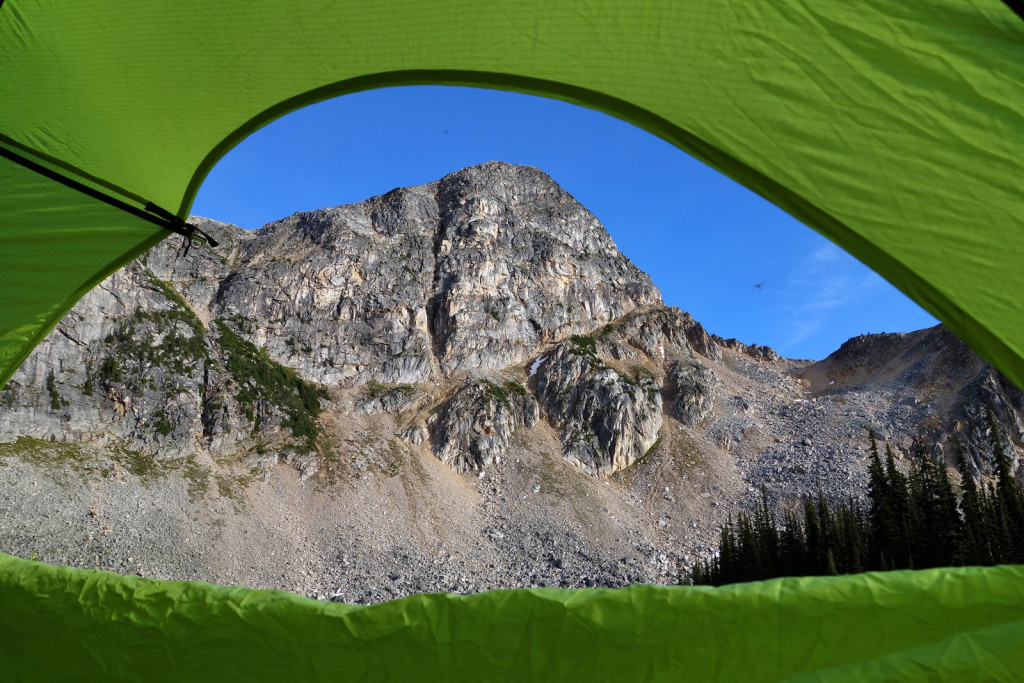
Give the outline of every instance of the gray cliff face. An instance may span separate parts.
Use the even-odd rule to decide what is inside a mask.
[[[394,191],[356,204],[292,215],[252,233],[207,219],[195,219],[222,243],[215,252],[200,245],[185,259],[173,238],[115,274],[86,296],[32,355],[1,394],[0,437],[91,443],[174,461],[202,452],[222,456],[237,454],[262,469],[283,459],[312,473],[323,410],[372,414],[426,410],[434,455],[457,471],[490,467],[507,448],[512,430],[534,425],[537,400],[514,393],[500,401],[490,388],[533,383],[545,417],[560,436],[562,457],[593,475],[607,476],[634,463],[658,441],[665,399],[674,418],[690,429],[709,422],[716,414],[715,394],[725,392],[712,365],[724,363],[723,350],[764,364],[782,362],[772,348],[713,337],[686,313],[662,305],[650,279],[619,253],[599,221],[538,169],[490,162],[456,172],[436,182]],[[991,472],[983,410],[991,407],[1016,443],[1023,439],[1021,394],[945,331],[926,335],[886,335],[853,339],[828,359],[805,370],[807,378],[830,374],[829,390],[888,377],[907,385],[933,386],[940,368],[953,368],[966,379],[945,411],[953,420],[930,428],[936,443],[953,434],[962,440],[980,475]],[[766,425],[746,397],[726,394],[717,421],[707,424],[708,437],[726,451]],[[408,434],[417,446],[427,435],[423,421]],[[543,357],[528,378],[509,379]],[[874,421],[881,435],[896,431]]]
[[[933,328],[907,333],[866,335],[850,339],[826,359],[809,367],[804,374],[813,388],[840,396],[867,387],[885,397],[901,396],[880,415],[865,426],[884,438],[897,434],[909,415],[921,415],[918,431],[926,443],[932,444],[936,453],[955,459],[955,442],[960,441],[964,453],[971,461],[976,475],[990,475],[994,468],[990,431],[986,423],[986,412],[991,410],[1001,430],[1000,439],[1018,446],[1024,441],[1024,393],[982,360],[963,342],[940,324]]]
[[[179,243],[175,238],[121,269],[86,295],[19,369],[0,396],[0,439],[10,441],[20,437],[106,446],[136,457],[141,454],[161,460],[187,460],[200,451],[223,454],[240,453],[269,442],[287,452],[293,445],[306,452],[312,448],[296,424],[304,426],[310,410],[297,399],[298,387],[305,386],[298,377],[275,389],[268,386],[272,369],[285,369],[245,347],[231,328],[250,329],[247,320],[223,321],[212,304],[222,280],[231,275],[230,261],[237,257],[250,236],[239,228],[200,219],[201,228],[216,236],[223,246],[216,254],[199,245],[188,259],[178,258]],[[251,376],[254,368],[263,374],[258,381]],[[321,391],[311,404],[327,397]]]
[[[663,389],[674,381],[677,387],[681,367],[702,367],[700,363],[722,358],[717,346],[691,317],[676,308],[654,306],[626,315],[591,335],[575,335],[556,346],[537,368],[537,392],[549,421],[562,435],[562,456],[590,474],[606,476],[627,468],[651,450],[659,439],[663,421]],[[690,416],[679,421],[691,427],[709,414],[713,405],[714,374],[707,370],[700,376],[704,393],[698,398],[678,389],[671,397],[674,413]],[[694,342],[703,350],[703,354],[695,353]]]
[[[548,344],[614,320],[639,307],[660,302],[660,294],[647,277],[620,253],[598,220],[546,177],[533,169],[501,166],[500,181],[496,184],[489,165],[445,177],[436,190],[443,216],[438,237],[439,260],[435,271],[430,318],[437,337],[442,368],[447,372],[476,369],[495,370],[524,361]]]
[[[428,436],[435,456],[456,471],[488,469],[508,450],[512,431],[533,428],[540,410],[561,441],[561,456],[589,474],[606,477],[635,463],[657,443],[666,411],[683,427],[705,429],[707,438],[726,452],[766,430],[785,430],[798,411],[784,406],[771,427],[745,386],[724,387],[720,369],[748,359],[754,368],[786,365],[771,348],[711,336],[687,313],[663,305],[651,280],[620,253],[596,218],[538,169],[493,162],[459,171],[427,185],[400,189],[351,205],[299,213],[253,232],[205,219],[194,219],[222,243],[216,252],[200,244],[184,259],[174,238],[111,276],[83,299],[19,370],[0,396],[0,438],[89,443],[162,460],[185,461],[199,454],[238,458],[263,470],[284,459],[310,475],[331,447],[320,439],[324,414],[420,414],[404,431],[406,442],[419,446]],[[805,383],[826,394],[890,383],[919,387],[915,406],[898,405],[864,423],[884,436],[914,426],[938,443],[952,435],[961,439],[980,476],[992,472],[983,412],[990,407],[1015,444],[1024,440],[1021,394],[942,328],[937,332],[873,336],[851,340],[827,360],[801,369]],[[942,399],[927,400],[944,380],[948,386]],[[755,381],[782,386],[769,371]]]
[[[541,367],[537,384],[539,397],[553,426],[562,431],[563,457],[579,466],[589,474],[606,475],[627,467],[644,454],[656,442],[662,422],[662,401],[657,381],[653,374],[641,365],[634,366],[634,375],[621,374],[603,362],[597,351],[597,343],[592,337],[574,337],[568,342],[560,344]]]
[[[166,297],[149,270],[135,263],[116,273],[86,295],[39,348],[29,357],[0,396],[6,409],[0,411],[0,433],[46,440],[109,443],[129,441],[158,456],[178,456],[195,448],[197,434],[203,434],[201,397],[206,376],[203,360],[209,355],[205,329],[194,315]],[[198,362],[181,352],[185,347],[196,354]]]

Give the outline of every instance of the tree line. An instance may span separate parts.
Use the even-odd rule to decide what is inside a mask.
[[[908,474],[901,473],[888,443],[883,462],[874,433],[870,434],[868,505],[863,506],[851,497],[839,502],[828,502],[820,492],[816,497],[806,497],[800,510],[786,510],[779,514],[769,506],[764,489],[760,505],[752,514],[742,513],[722,527],[718,556],[697,563],[687,578],[695,585],[716,585],[786,576],[851,574],[866,571],[1009,563],[1024,563],[1024,489],[1014,475],[993,415],[989,410],[986,417],[996,467],[994,482],[980,485],[975,481],[969,460],[959,439],[954,442],[961,484],[954,484],[942,459],[929,453],[920,439],[912,444],[912,465]]]

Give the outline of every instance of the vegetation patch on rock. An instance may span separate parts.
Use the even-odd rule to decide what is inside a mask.
[[[321,411],[321,400],[327,400],[328,396],[323,388],[304,380],[294,371],[272,360],[264,349],[259,348],[238,335],[222,320],[216,320],[215,324],[219,334],[219,343],[225,354],[227,369],[239,387],[235,397],[243,407],[247,418],[255,420],[256,403],[262,399],[279,408],[285,415],[281,425],[288,428],[296,438],[302,440],[310,450],[314,450],[319,430],[318,418]]]

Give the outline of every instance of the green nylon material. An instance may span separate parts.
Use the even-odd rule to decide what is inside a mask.
[[[61,163],[185,216],[201,180],[220,155],[261,124],[306,103],[354,90],[406,83],[446,83],[526,90],[601,109],[645,127],[730,175],[823,233],[914,298],[1020,386],[1024,386],[1024,198],[1018,188],[1024,157],[1024,24],[1000,0],[940,0],[926,4],[879,0],[864,3],[724,0],[717,2],[540,1],[306,1],[300,7],[275,1],[144,3],[110,1],[10,0],[0,11],[0,134]],[[0,348],[1,378],[23,354]]]
[[[336,0],[143,3],[120,0],[7,0],[0,8],[0,140],[136,204],[144,199],[186,215],[200,183],[218,158],[257,127],[307,103],[357,90],[420,82],[474,85],[543,94],[608,112],[650,130],[761,194],[848,250],[938,317],[1019,386],[1024,386],[1024,120],[1024,24],[998,0],[763,1],[505,0]],[[636,587],[619,591],[507,591],[469,597],[419,596],[367,609],[317,603],[286,594],[151,581],[43,565],[0,557],[0,669],[17,679],[296,678],[545,680],[776,679],[956,677],[1005,679],[1022,670],[1022,567],[1011,567],[774,581],[715,590]],[[3,161],[0,165],[0,385],[87,288],[165,235],[161,229]]]
[[[524,589],[463,596],[424,594],[365,608],[322,602],[281,592],[212,586],[201,582],[164,582],[89,570],[64,569],[0,554],[0,642],[10,653],[27,653],[10,659],[4,675],[27,680],[300,680],[315,679],[377,681],[414,679],[418,681],[505,680],[543,681],[726,680],[730,681],[920,679],[941,670],[950,679],[1007,680],[1024,669],[1024,567],[964,568],[878,573],[838,577],[789,578],[720,588],[637,586],[621,589]]]
[[[170,233],[142,219],[52,181],[5,158],[0,158],[0,268],[0,363],[0,387],[31,351],[82,296],[105,278],[109,272],[150,248]],[[46,378],[31,378],[40,386]]]

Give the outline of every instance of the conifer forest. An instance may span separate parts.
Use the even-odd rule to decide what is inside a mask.
[[[870,434],[868,503],[864,505],[850,497],[840,502],[829,502],[821,495],[806,498],[800,508],[781,511],[772,508],[763,490],[760,506],[751,514],[743,513],[722,527],[718,556],[697,563],[689,579],[692,584],[713,586],[785,576],[832,575],[869,571],[1024,562],[1024,489],[1013,473],[993,416],[989,411],[987,419],[995,465],[994,482],[978,484],[960,442],[954,442],[961,483],[955,484],[945,465],[918,439],[912,446],[912,464],[909,473],[899,471],[891,448],[886,443],[882,457],[875,434]]]

